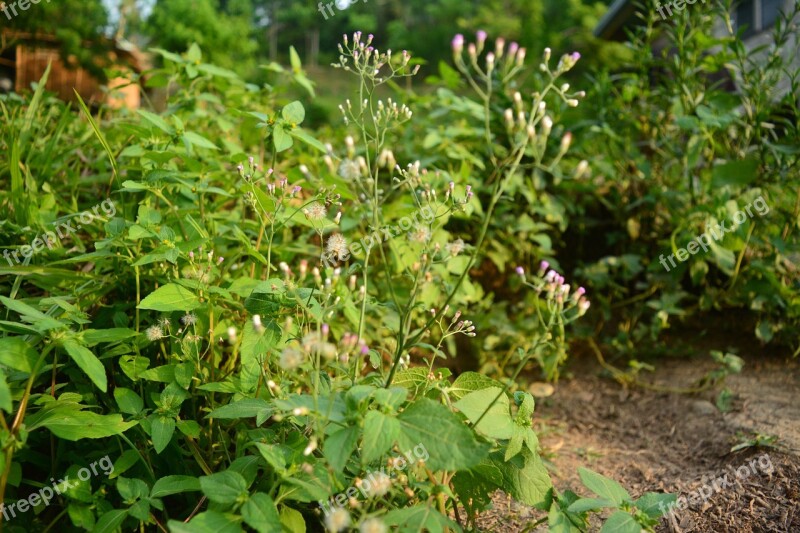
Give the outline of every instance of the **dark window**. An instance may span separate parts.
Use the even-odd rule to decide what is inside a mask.
[[[783,7],[783,0],[761,0],[762,14],[761,13],[762,29],[765,30],[770,30],[776,22]]]
[[[754,0],[742,0],[736,7],[736,29],[745,28],[742,37],[748,37],[756,33],[755,22],[755,4]]]

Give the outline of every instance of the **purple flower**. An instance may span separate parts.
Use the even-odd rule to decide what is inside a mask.
[[[459,54],[463,51],[464,42],[464,38],[462,34],[456,34],[451,43],[454,53]]]
[[[479,45],[483,45],[486,40],[488,36],[486,32],[482,30],[478,30],[476,36],[477,34],[477,40],[479,44]]]
[[[579,52],[575,51],[574,53],[573,51],[572,57],[573,61],[577,61],[576,62],[580,59],[581,55]]]
[[[540,262],[540,275],[544,274],[544,272],[546,272],[550,265],[548,261],[544,260]]]
[[[524,277],[525,273],[525,271],[523,267],[519,266],[517,266],[515,270],[517,274],[521,277]]]
[[[576,292],[577,295],[578,293],[578,296],[583,296],[586,292],[585,288],[581,287],[579,287]]]

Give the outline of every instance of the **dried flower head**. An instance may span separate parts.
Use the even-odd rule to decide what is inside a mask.
[[[351,520],[349,512],[342,508],[337,508],[325,517],[325,525],[327,529],[332,532],[337,532],[344,530],[349,527]]]
[[[282,352],[279,361],[279,366],[285,370],[292,370],[297,368],[303,363],[304,355],[301,351],[291,347],[287,347]]]
[[[159,325],[154,325],[149,328],[145,331],[146,337],[151,341],[156,341],[161,339],[165,336],[162,329]]]
[[[456,256],[463,251],[465,247],[465,242],[461,239],[456,239],[456,240],[445,245],[445,250],[452,256]]]
[[[340,234],[337,233],[332,235],[328,238],[326,246],[328,253],[341,260],[344,260],[349,256],[347,239]]]
[[[371,518],[366,520],[360,525],[359,529],[359,533],[387,533],[388,529],[386,525],[378,518]]]
[[[357,160],[349,159],[343,159],[340,164],[338,172],[341,177],[348,180],[358,180],[361,176],[361,166]]]

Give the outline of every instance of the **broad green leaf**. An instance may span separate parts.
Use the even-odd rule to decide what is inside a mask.
[[[399,420],[393,416],[387,415],[379,411],[372,410],[367,413],[365,420],[362,447],[362,460],[365,465],[373,462],[380,458],[390,450],[399,437],[401,428]]]
[[[214,143],[202,136],[193,132],[185,132],[183,135],[183,139],[189,142],[192,146],[196,146],[207,149],[214,150],[220,150]]]
[[[152,310],[162,312],[185,311],[191,311],[201,306],[199,299],[193,292],[180,285],[170,283],[157,289],[141,301],[138,308]]]
[[[251,418],[260,414],[264,411],[269,411],[271,414],[274,410],[271,404],[265,400],[257,398],[244,398],[246,399],[234,402],[218,407],[205,416],[208,418],[219,418],[223,419],[238,418]]]
[[[63,342],[63,346],[69,355],[78,366],[92,381],[101,391],[107,392],[107,378],[104,367],[101,361],[88,349],[72,339],[68,339]]]
[[[200,491],[201,487],[199,479],[191,476],[175,475],[171,475],[162,478],[156,481],[151,490],[150,495],[151,498],[161,498],[179,493]]]
[[[528,505],[536,505],[543,501],[552,486],[550,477],[538,454],[534,454],[524,448],[521,453],[509,461],[505,461],[504,456],[498,453],[492,455],[492,462],[501,472],[503,477],[502,488],[518,501]]]
[[[632,515],[626,512],[620,510],[613,513],[603,525],[599,533],[640,533],[642,530],[642,526],[638,524]]]
[[[260,533],[269,533],[281,531],[281,521],[276,507],[274,502],[270,496],[264,493],[254,493],[242,506],[241,513],[245,523]]]
[[[156,453],[160,454],[164,450],[171,440],[176,426],[175,419],[169,416],[157,415],[153,415],[149,418],[151,425],[151,436]]]
[[[114,397],[121,411],[128,414],[135,415],[142,411],[144,404],[142,398],[137,393],[130,389],[122,387],[117,387],[114,391]]]
[[[299,511],[287,506],[283,506],[280,513],[280,518],[282,526],[290,533],[306,533],[306,526],[304,517]]]
[[[463,470],[477,464],[488,454],[488,447],[478,441],[473,431],[466,427],[462,421],[446,407],[430,399],[423,398],[410,406],[398,416],[401,428],[398,440],[401,450],[406,451],[422,445],[430,456],[426,462],[431,470]],[[455,447],[452,443],[459,443]]]
[[[468,393],[488,388],[494,387],[502,389],[503,385],[499,382],[482,374],[475,372],[466,372],[460,374],[448,391],[454,400],[459,400]]]
[[[149,366],[150,362],[148,358],[139,356],[126,355],[128,356],[122,356],[119,360],[120,367],[125,375],[130,379],[137,382],[140,379],[141,375]]]
[[[290,123],[294,126],[296,126],[302,123],[305,117],[305,110],[301,102],[295,100],[283,108],[282,112],[282,116],[284,120]]]
[[[666,513],[674,505],[678,497],[674,494],[668,494],[649,492],[641,496],[635,503],[636,507],[652,518],[658,518]]]
[[[276,152],[281,152],[287,150],[293,146],[293,138],[284,130],[283,126],[280,122],[276,123],[273,129],[273,141],[275,148]]]
[[[602,498],[609,499],[618,505],[631,500],[630,494],[618,483],[614,480],[592,471],[585,468],[579,468],[578,472],[582,482],[587,488]]]
[[[187,523],[176,520],[169,520],[168,525],[170,533],[240,533],[243,531],[238,519],[231,515],[227,515],[216,511],[207,511],[197,515]]]
[[[480,423],[474,428],[479,432],[494,439],[510,439],[514,435],[515,423],[511,416],[508,396],[499,388],[492,387],[476,391],[466,395],[453,405],[458,409],[474,424],[480,418]],[[484,416],[484,414],[491,404],[492,406]]]
[[[0,363],[13,369],[28,373],[32,372],[38,358],[36,350],[32,347],[20,337],[4,337],[0,339]]]
[[[119,477],[117,480],[117,489],[124,501],[131,502],[140,499],[147,498],[150,492],[148,485],[143,480],[132,478]]]
[[[331,467],[337,472],[342,472],[348,461],[355,449],[360,431],[357,426],[349,426],[340,429],[327,436],[324,445],[323,452]]]
[[[127,510],[114,509],[104,514],[97,522],[92,530],[92,533],[115,533],[124,521],[128,514]]]
[[[417,505],[412,507],[392,510],[383,517],[382,521],[394,531],[413,532],[422,532],[439,533],[445,531],[446,528],[450,528],[455,531],[461,531],[457,524],[437,511],[432,505]]]
[[[109,479],[114,479],[123,474],[139,461],[141,458],[137,450],[131,450],[129,449],[121,454],[114,463],[112,471],[109,475]]]
[[[199,478],[201,490],[210,501],[223,505],[230,505],[236,502],[247,490],[247,483],[243,476],[236,472],[226,471],[204,476]]]

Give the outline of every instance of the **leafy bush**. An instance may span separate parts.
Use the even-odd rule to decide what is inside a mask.
[[[468,310],[483,292],[470,273],[485,252],[489,231],[497,217],[510,218],[503,199],[522,190],[525,166],[556,172],[569,146],[568,133],[550,150],[547,141],[554,124],[546,112],[548,99],[578,105],[555,80],[578,60],[565,54],[530,101],[509,89],[523,68],[524,51],[501,43],[479,60],[485,35],[463,55],[463,37],[454,40],[455,64],[479,98],[442,93],[443,105],[460,109],[466,138],[479,133],[486,178],[475,193],[460,150],[449,164],[430,167],[416,161],[401,169],[391,148],[413,114],[405,104],[377,97],[377,87],[414,74],[409,55],[375,51],[358,32],[342,45],[339,66],[357,75],[359,96],[341,106],[349,130],[328,146],[304,129],[305,105],[283,99],[287,83],[314,93],[298,62],[272,87],[246,85],[230,71],[205,63],[197,46],[180,56],[160,50],[165,66],[149,74],[149,84],[181,88],[168,96],[164,113],[121,111],[99,120],[80,102],[81,119],[67,106],[46,96],[43,79],[30,101],[15,95],[2,98],[2,143],[10,155],[0,172],[11,184],[1,195],[10,215],[1,228],[9,266],[2,265],[5,313],[0,325],[0,409],[14,418],[3,422],[0,489],[9,530],[49,530],[57,525],[98,532],[144,527],[179,532],[345,529],[419,531],[471,529],[497,489],[546,512],[552,530],[586,530],[589,511],[613,507],[608,527],[620,531],[651,530],[671,496],[651,494],[636,500],[612,481],[583,471],[584,484],[601,498],[585,499],[553,489],[532,426],[534,397],[516,387],[516,378],[531,360],[543,361],[554,372],[565,354],[566,326],[589,308],[583,289],[574,289],[549,265],[510,268],[509,284],[528,295],[513,311],[527,320],[528,343],[518,347],[515,369],[502,367],[500,381],[472,371],[453,378],[436,360],[455,353],[453,339],[478,335]],[[510,115],[497,103],[511,101]]]

